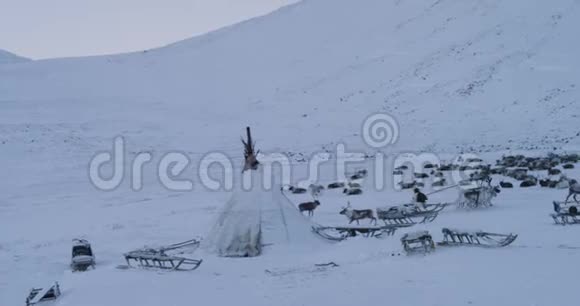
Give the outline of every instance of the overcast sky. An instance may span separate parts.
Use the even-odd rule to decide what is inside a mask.
[[[0,0],[0,48],[34,59],[73,56],[108,54],[147,49],[160,46],[197,35],[234,23],[267,13],[284,5],[296,2],[298,0]]]

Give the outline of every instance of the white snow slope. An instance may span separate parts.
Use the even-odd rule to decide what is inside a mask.
[[[226,192],[210,192],[201,187],[193,165],[184,176],[194,179],[193,192],[171,192],[161,187],[151,163],[145,166],[143,190],[131,191],[128,172],[122,185],[110,193],[97,190],[88,180],[88,163],[95,153],[111,149],[113,137],[124,135],[128,160],[140,152],[150,152],[156,160],[171,150],[186,153],[194,163],[209,152],[222,152],[241,164],[240,136],[245,126],[251,126],[261,151],[310,154],[342,141],[351,150],[375,151],[361,143],[362,120],[374,112],[387,112],[399,120],[400,136],[397,144],[386,151],[484,152],[489,162],[507,150],[578,150],[580,146],[579,104],[580,69],[578,31],[580,27],[580,0],[495,0],[469,1],[460,0],[307,0],[271,14],[212,33],[146,52],[98,57],[47,60],[0,65],[0,275],[0,305],[22,305],[29,288],[60,280],[64,295],[55,305],[182,305],[196,303],[219,305],[344,305],[381,303],[404,305],[574,305],[577,273],[571,269],[580,254],[577,227],[555,227],[548,216],[553,199],[562,199],[564,191],[516,188],[501,194],[492,210],[469,212],[448,210],[427,228],[439,238],[440,227],[463,227],[521,234],[513,246],[501,250],[447,249],[425,257],[390,257],[401,251],[398,235],[385,240],[357,239],[306,254],[267,252],[265,256],[249,259],[225,259],[196,252],[188,255],[205,261],[195,272],[175,273],[114,269],[123,262],[121,254],[144,245],[162,245],[205,235],[220,208],[231,196]],[[68,268],[71,238],[84,237],[94,243],[98,269],[85,273],[71,273]],[[364,196],[350,199],[354,208],[373,208],[408,200],[409,193],[387,190],[371,192],[372,182],[366,182]],[[345,224],[347,219],[337,213],[348,200],[339,193],[326,193],[314,219],[321,224]],[[434,196],[432,201],[453,201],[455,189]],[[323,184],[331,181],[336,169],[322,167]],[[313,264],[334,261],[341,267],[323,270]],[[307,173],[304,165],[296,165],[295,182]],[[291,198],[295,204],[308,198]],[[577,168],[568,175],[578,178]]]
[[[0,49],[0,65],[7,64],[20,63],[30,61],[30,59],[22,57],[7,51],[3,50]]]

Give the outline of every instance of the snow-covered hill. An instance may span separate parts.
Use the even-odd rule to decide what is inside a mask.
[[[580,0],[480,0],[306,0],[266,16],[154,50],[109,56],[45,60],[0,66],[0,252],[0,306],[21,304],[30,287],[60,280],[64,291],[61,305],[180,305],[197,302],[228,306],[243,300],[252,305],[348,305],[392,302],[397,305],[567,305],[574,302],[575,274],[566,272],[578,256],[577,228],[553,226],[548,216],[552,200],[563,198],[563,191],[536,187],[503,191],[492,210],[470,212],[449,210],[425,228],[440,236],[440,227],[455,226],[521,234],[513,247],[501,250],[459,249],[438,252],[431,257],[398,257],[400,235],[383,240],[354,239],[313,254],[277,254],[243,261],[206,257],[199,270],[188,274],[116,269],[124,252],[146,245],[160,245],[186,240],[206,233],[228,193],[210,192],[196,184],[193,192],[172,192],[161,187],[153,162],[145,165],[143,190],[132,191],[127,172],[120,188],[109,192],[98,191],[88,180],[89,160],[99,152],[110,151],[115,136],[124,136],[127,161],[146,150],[157,160],[169,151],[186,153],[194,164],[209,152],[221,152],[241,163],[240,136],[245,126],[251,126],[261,152],[313,153],[341,142],[350,150],[375,151],[360,140],[363,120],[375,112],[387,112],[400,124],[400,140],[385,152],[417,150],[438,152],[485,151],[486,160],[492,162],[503,150],[578,150],[580,146],[580,42],[576,39],[580,21]],[[408,201],[411,194],[389,190],[374,191],[367,181],[362,198],[346,198],[340,193],[325,193],[314,220],[324,224],[348,223],[338,212],[348,199],[356,208],[371,208]],[[84,273],[69,273],[70,240],[79,237],[93,241],[97,256],[97,270]],[[453,201],[456,189],[432,196],[432,201]],[[337,261],[342,267],[332,270],[318,269],[313,264]],[[328,164],[320,170],[327,183],[337,172]],[[310,170],[300,163],[293,179],[298,180]],[[200,180],[192,165],[183,176]],[[566,173],[578,178],[578,168]],[[296,203],[307,198],[291,198]]]
[[[0,98],[23,111],[28,107],[40,107],[48,113],[66,108],[66,118],[42,117],[83,129],[96,130],[101,137],[112,137],[111,133],[101,133],[103,116],[124,126],[109,131],[142,130],[145,123],[156,126],[161,135],[171,134],[182,143],[212,130],[216,137],[204,142],[202,147],[220,147],[219,139],[230,141],[236,137],[227,126],[239,127],[248,124],[284,136],[282,141],[268,143],[268,149],[304,147],[315,151],[317,145],[339,140],[356,142],[363,118],[375,111],[388,111],[401,123],[400,149],[422,149],[454,150],[456,146],[473,147],[498,145],[500,149],[541,145],[547,147],[580,144],[578,94],[580,62],[577,56],[580,46],[575,38],[580,12],[576,0],[538,1],[508,1],[490,0],[473,2],[454,0],[391,1],[371,0],[361,3],[350,0],[308,0],[256,19],[212,33],[146,52],[112,56],[50,60],[0,68]],[[148,145],[162,144],[163,139],[149,137]],[[9,118],[14,118],[13,112],[3,112]]]
[[[0,50],[0,65],[5,64],[20,63],[30,61],[30,59],[22,57],[4,50]]]

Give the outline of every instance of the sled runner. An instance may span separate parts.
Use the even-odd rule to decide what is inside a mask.
[[[374,237],[379,238],[387,236],[391,236],[395,233],[398,228],[411,226],[410,224],[408,225],[398,225],[376,226],[370,226],[366,227],[362,226],[354,226],[332,227],[313,227],[313,231],[320,236],[326,239],[336,241],[341,241],[348,238],[360,236],[365,237]]]
[[[129,267],[132,267],[131,262],[135,263],[139,267],[187,271],[194,270],[198,268],[202,262],[202,260],[191,259],[177,256],[167,255],[166,251],[174,250],[185,247],[199,245],[199,240],[189,240],[184,242],[163,247],[157,249],[151,248],[145,248],[129,252],[123,255]]]
[[[576,224],[580,224],[580,215],[576,214],[564,213],[554,213],[550,215],[553,219],[555,223],[555,224],[564,225]]]
[[[91,266],[94,270],[95,264],[95,257],[90,244],[87,240],[81,239],[74,239],[73,241],[71,262],[70,266],[73,271],[86,271]]]
[[[436,244],[442,246],[473,246],[493,248],[498,247],[504,247],[512,243],[517,237],[517,235],[511,234],[498,234],[479,231],[471,231],[443,228],[442,232],[444,236],[444,240]]]
[[[428,231],[419,231],[415,232],[407,233],[401,238],[401,242],[406,253],[409,255],[421,253],[426,254],[431,252],[435,250],[435,245],[433,241],[431,236]]]
[[[404,204],[406,205],[383,208],[377,208],[377,217],[387,225],[410,225],[426,223],[434,221],[440,211],[444,209],[447,204],[429,204],[425,205],[425,209],[422,209],[413,204]]]
[[[55,282],[52,286],[44,288],[32,288],[26,300],[26,305],[28,306],[35,305],[42,302],[53,300],[57,299],[61,294],[60,289],[58,282]]]

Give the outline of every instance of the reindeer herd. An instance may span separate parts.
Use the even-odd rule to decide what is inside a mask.
[[[538,182],[543,187],[568,189],[569,193],[564,203],[566,203],[571,199],[580,204],[577,198],[580,193],[580,183],[565,177],[560,169],[554,168],[559,165],[564,169],[574,169],[574,163],[580,162],[580,155],[576,154],[560,155],[550,154],[546,157],[538,157],[532,158],[521,155],[503,157],[497,161],[495,166],[488,165],[484,166],[481,160],[477,160],[479,167],[469,166],[472,168],[459,169],[463,166],[451,165],[424,165],[426,169],[432,168],[432,175],[443,180],[441,171],[448,171],[459,167],[458,170],[475,170],[467,181],[478,181],[487,182],[487,185],[482,185],[477,188],[462,190],[463,200],[459,199],[457,203],[459,207],[465,206],[472,208],[480,206],[491,206],[491,199],[499,193],[502,188],[513,188],[513,183],[501,181],[499,186],[491,186],[491,175],[502,175],[522,182],[521,187],[535,186]],[[342,193],[347,196],[363,194],[361,185],[354,181],[362,179],[367,176],[367,170],[359,170],[349,177],[348,182],[334,182],[325,186],[312,184],[306,188],[288,186],[287,190],[294,194],[303,194],[309,192],[314,200],[298,204],[298,208],[301,213],[313,216],[315,211],[321,204],[319,197],[324,190],[342,189]],[[354,221],[358,226],[361,220],[368,219],[371,224],[376,224],[377,218],[372,209],[352,209],[349,201],[347,205],[338,212],[347,218],[351,225]],[[547,171],[548,179],[539,179],[530,175],[527,171],[543,171]],[[402,189],[418,187],[417,181],[407,186],[400,182]],[[403,170],[407,170],[406,166],[401,166],[396,169],[394,174],[401,174]],[[414,175],[418,178],[425,178],[422,176]],[[382,218],[377,212],[377,217]]]
[[[324,186],[311,184],[308,189],[289,186],[288,190],[295,194],[297,189],[301,193],[306,193],[308,190],[313,198],[313,201],[303,202],[298,205],[298,209],[302,213],[306,212],[308,216],[313,216],[317,207],[321,205],[320,201],[318,199],[324,189]],[[351,209],[350,203],[349,201],[347,207],[343,207],[339,214],[344,215],[349,219],[349,224],[355,221],[359,224],[359,220],[365,219],[369,219],[376,224],[376,219],[372,210],[371,209],[357,210]],[[362,190],[360,184],[356,183],[350,183],[346,184],[342,183],[331,183],[328,188],[333,189],[343,188],[343,193],[347,195],[355,195],[362,194]]]
[[[376,224],[376,219],[372,209],[361,209],[363,210],[352,209],[349,201],[347,206],[342,208],[339,214],[346,216],[348,219],[350,224],[356,221],[357,225],[360,224],[360,220],[369,219],[371,223]],[[301,203],[297,206],[299,210],[303,215],[305,211],[308,216],[313,216],[316,209],[321,204],[318,198],[324,188],[323,186],[317,185],[310,185],[308,189],[315,200]],[[342,183],[333,183],[329,185],[329,189],[334,189],[343,188],[343,194],[350,195],[361,194],[362,191],[359,183],[350,183],[346,184]],[[296,187],[291,187],[287,190],[296,190]],[[306,188],[305,190],[301,193],[306,193]]]
[[[348,196],[353,195],[359,195],[363,193],[362,189],[360,184],[353,181],[362,179],[368,175],[366,168],[357,171],[349,177],[348,182],[334,182],[327,185],[326,187],[321,185],[312,184],[305,188],[290,186],[282,187],[282,191],[287,190],[294,194],[305,194],[309,192],[313,199],[312,201],[305,202],[298,204],[298,210],[303,214],[306,212],[308,216],[313,216],[315,211],[321,204],[318,199],[324,189],[332,190],[335,189],[342,189],[342,193]],[[344,215],[349,219],[349,224],[355,221],[359,224],[359,220],[365,219],[369,219],[376,224],[376,219],[372,210],[368,209],[362,210],[352,210],[349,201],[347,207],[343,207],[339,214]]]

